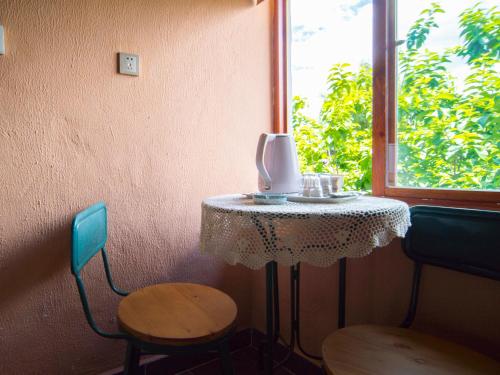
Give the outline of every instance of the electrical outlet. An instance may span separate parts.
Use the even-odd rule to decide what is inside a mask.
[[[119,53],[119,73],[127,75],[138,76],[139,74],[139,56],[134,54]]]

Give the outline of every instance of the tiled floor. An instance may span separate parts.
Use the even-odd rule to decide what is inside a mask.
[[[217,353],[209,353],[195,356],[183,357],[163,358],[141,366],[141,375],[219,375],[221,372],[220,362]],[[231,351],[232,362],[236,375],[255,375],[263,373],[259,370],[259,344],[263,338],[263,334],[257,331],[251,329],[238,333],[231,343],[232,353]],[[275,369],[274,375],[324,375],[323,371],[317,366],[297,354],[292,354],[289,360],[281,366]],[[276,360],[282,360],[288,352],[284,346],[278,344],[275,347],[275,356]]]

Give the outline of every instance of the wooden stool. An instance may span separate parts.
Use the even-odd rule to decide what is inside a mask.
[[[324,366],[328,375],[358,375],[362,374],[385,375],[393,374],[410,375],[496,375],[500,374],[500,364],[492,359],[479,353],[462,346],[428,335],[404,328],[367,325],[360,325],[341,329],[328,336],[324,342],[322,347]]]
[[[163,345],[173,345],[177,346],[199,344],[214,340],[225,335],[234,326],[237,313],[237,307],[233,300],[226,294],[216,289],[202,285],[186,283],[171,283],[149,286],[132,293],[120,301],[117,315],[121,330],[143,341]]]

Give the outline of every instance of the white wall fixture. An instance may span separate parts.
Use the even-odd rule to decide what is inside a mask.
[[[138,76],[139,74],[139,56],[134,54],[122,53],[118,53],[119,67],[119,73],[127,75]]]
[[[5,53],[5,45],[4,32],[4,28],[1,24],[0,26],[0,55],[4,55]]]

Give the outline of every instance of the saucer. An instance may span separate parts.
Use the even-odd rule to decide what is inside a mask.
[[[283,194],[275,193],[254,193],[253,195],[252,193],[254,203],[256,204],[271,205],[278,205],[285,204],[287,201],[287,195]]]

